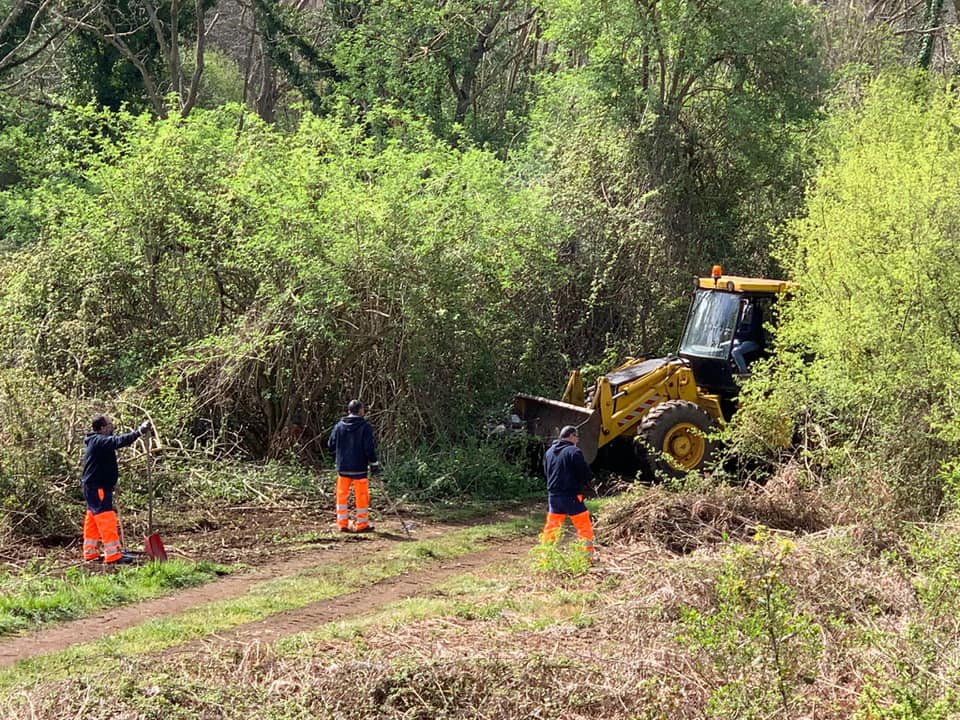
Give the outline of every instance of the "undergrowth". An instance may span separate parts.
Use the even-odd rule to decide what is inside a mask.
[[[598,573],[572,574],[560,556],[577,548],[569,542],[558,547],[554,572],[531,572],[529,560],[498,565],[483,576],[426,589],[422,597],[322,627],[278,647],[258,642],[220,653],[204,651],[159,663],[151,658],[130,658],[117,668],[119,683],[109,687],[75,678],[48,679],[20,699],[45,718],[66,718],[91,701],[134,717],[259,717],[416,718],[544,717],[667,720],[816,717],[820,720],[945,720],[958,716],[957,652],[960,630],[949,619],[956,597],[954,573],[960,528],[915,526],[904,533],[904,541],[880,553],[854,526],[802,535],[760,528],[750,537],[676,554],[659,544],[630,541],[609,545]],[[202,681],[195,674],[198,661],[205,669]]]
[[[543,494],[543,479],[530,475],[524,440],[520,440],[488,441],[472,440],[465,444],[438,449],[416,449],[385,463],[384,480],[389,491],[397,500],[427,504],[459,506],[470,500],[487,501],[505,501],[526,499]]]
[[[783,578],[795,546],[791,540],[767,534],[761,527],[750,545],[737,546],[723,559],[715,580],[710,606],[705,610],[689,607],[681,607],[678,642],[692,653],[692,666],[698,674],[708,679],[711,691],[705,705],[706,716],[715,718],[793,716],[798,700],[798,688],[815,675],[817,660],[820,656],[821,629],[814,618],[798,606],[796,591]]]
[[[596,508],[605,561],[588,574],[583,551],[573,541],[536,547],[530,559],[498,565],[485,575],[425,589],[410,601],[325,625],[276,646],[259,642],[222,652],[203,648],[162,663],[113,648],[127,659],[110,667],[121,676],[115,688],[51,672],[16,701],[47,718],[67,718],[91,701],[139,717],[261,717],[411,718],[550,717],[664,720],[811,718],[827,720],[950,720],[960,714],[960,628],[955,619],[960,609],[960,525],[952,523],[901,525],[898,535],[878,538],[870,525],[826,525],[831,510],[824,500],[796,486],[776,482],[765,488],[729,488],[698,496],[640,489]],[[301,578],[298,585],[272,582],[261,600],[275,613],[284,594],[302,604],[325,595],[310,596]],[[401,573],[419,557],[438,557],[437,548],[408,544],[390,572]],[[359,586],[375,581],[379,566],[356,568]],[[198,662],[206,669],[202,681],[194,676]],[[345,568],[335,574],[341,583],[350,579]]]
[[[550,575],[569,577],[582,575],[591,569],[591,559],[584,546],[582,540],[565,544],[557,542],[541,542],[530,551],[533,562],[533,568],[538,572]]]

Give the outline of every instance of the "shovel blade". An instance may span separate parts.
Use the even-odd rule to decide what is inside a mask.
[[[154,560],[159,562],[163,562],[167,560],[167,555],[162,541],[158,533],[153,533],[145,538],[144,542],[145,552],[150,560]]]

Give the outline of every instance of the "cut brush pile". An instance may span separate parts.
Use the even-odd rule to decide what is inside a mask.
[[[716,488],[705,493],[672,492],[659,487],[648,488],[639,486],[608,504],[597,521],[598,540],[605,544],[644,540],[680,554],[689,553],[701,547],[726,541],[752,537],[758,527],[802,533],[816,532],[830,525],[830,511],[819,494],[800,489],[791,474],[785,472],[764,485]]]

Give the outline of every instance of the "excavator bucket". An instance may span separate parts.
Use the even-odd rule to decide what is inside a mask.
[[[528,432],[551,443],[559,437],[560,430],[568,424],[579,428],[579,446],[587,462],[592,463],[597,455],[601,419],[599,413],[589,408],[531,395],[517,394],[514,401],[515,412],[525,423]]]

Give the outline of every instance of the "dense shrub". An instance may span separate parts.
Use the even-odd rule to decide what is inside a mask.
[[[460,506],[467,498],[503,501],[534,496],[541,498],[545,492],[542,478],[535,477],[526,463],[521,441],[514,443],[509,440],[498,439],[484,442],[469,442],[459,446],[434,449],[419,448],[403,454],[388,466],[386,478],[390,491],[400,497],[420,503],[433,503]]]
[[[827,128],[824,161],[802,217],[790,224],[779,253],[803,289],[785,310],[779,336],[782,352],[778,362],[748,394],[740,421],[741,435],[773,447],[781,445],[784,415],[797,421],[805,467],[834,481],[867,516],[880,509],[909,514],[935,512],[941,503],[941,466],[956,459],[956,442],[960,437],[960,403],[954,390],[960,380],[960,296],[953,290],[960,281],[960,265],[956,252],[960,210],[960,182],[955,171],[960,155],[956,134],[960,111],[955,95],[924,77],[885,77],[870,86],[861,108],[840,115]]]
[[[360,395],[371,405],[383,440],[409,442],[466,435],[487,409],[502,405],[510,390],[536,374],[548,348],[529,353],[530,332],[549,310],[554,265],[551,252],[562,232],[536,191],[520,189],[503,163],[481,149],[451,149],[407,116],[388,113],[369,118],[382,132],[374,138],[364,128],[308,116],[292,135],[269,127],[233,106],[156,124],[128,118],[126,132],[90,151],[83,168],[86,184],[46,189],[36,197],[43,206],[43,243],[7,257],[7,281],[0,297],[0,356],[4,364],[28,368],[60,389],[103,393],[150,380],[160,410],[182,439],[232,437],[252,456],[275,455],[293,446],[314,450],[350,397]]]
[[[561,259],[574,270],[570,283],[559,288],[555,331],[561,334],[574,364],[592,362],[611,348],[619,355],[675,351],[683,323],[691,279],[719,261],[730,274],[759,275],[776,272],[770,257],[770,231],[802,203],[802,176],[813,159],[801,150],[805,130],[812,125],[826,80],[819,44],[814,39],[815,16],[807,3],[778,0],[643,2],[613,0],[547,0],[544,35],[556,43],[557,70],[541,79],[531,120],[527,170],[548,188],[555,208],[573,229]]]
[[[14,369],[0,371],[0,509],[0,532],[11,529],[26,534],[44,535],[61,533],[69,527],[69,515],[77,506],[80,440],[72,431],[71,421],[81,409],[78,403],[60,393],[42,377]]]

